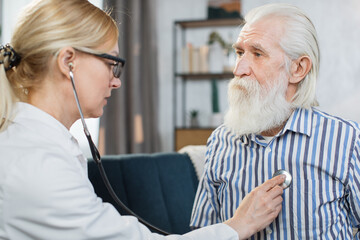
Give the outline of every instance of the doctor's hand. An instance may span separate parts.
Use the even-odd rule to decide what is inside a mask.
[[[282,175],[278,176],[268,180],[261,185],[252,190],[242,201],[240,205],[237,209],[233,217],[225,222],[224,223],[228,225],[234,229],[238,234],[240,239],[246,239],[252,236],[252,235],[268,226],[278,215],[281,209],[282,205],[282,197],[283,189],[280,185],[284,182],[286,176]]]

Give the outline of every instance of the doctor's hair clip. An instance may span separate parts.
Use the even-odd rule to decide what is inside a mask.
[[[1,45],[0,48],[0,64],[3,64],[4,66],[6,72],[14,67],[18,66],[21,60],[21,56],[9,45],[11,44],[7,44],[5,45]]]

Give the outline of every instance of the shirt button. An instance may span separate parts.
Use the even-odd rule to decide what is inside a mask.
[[[272,232],[273,231],[269,228],[267,228],[266,231],[266,233],[270,235]]]

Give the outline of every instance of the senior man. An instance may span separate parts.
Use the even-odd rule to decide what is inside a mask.
[[[315,90],[320,58],[316,31],[311,21],[299,8],[286,4],[269,4],[251,10],[246,16],[244,25],[234,46],[237,56],[236,66],[233,72],[235,76],[231,81],[228,88],[229,110],[226,114],[224,124],[216,129],[209,138],[204,175],[201,179],[195,201],[190,225],[196,228],[220,222],[230,218],[247,193],[262,182],[270,178],[275,171],[283,169],[292,174],[293,182],[289,189],[284,190],[282,211],[270,226],[252,236],[253,239],[353,239],[353,228],[360,228],[360,132],[358,124],[325,113],[314,108],[317,104]],[[359,239],[360,233],[354,236]]]

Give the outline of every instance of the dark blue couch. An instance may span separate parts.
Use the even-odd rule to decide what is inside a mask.
[[[145,220],[158,227],[168,232],[180,234],[190,231],[189,224],[193,202],[197,188],[198,180],[192,162],[187,154],[173,153],[160,153],[156,154],[134,154],[124,155],[104,156],[102,163],[112,186],[120,199],[133,211]],[[91,160],[88,164],[89,179],[92,183],[97,194],[103,201],[112,203],[121,214],[125,214],[114,202],[103,183],[96,164]]]

